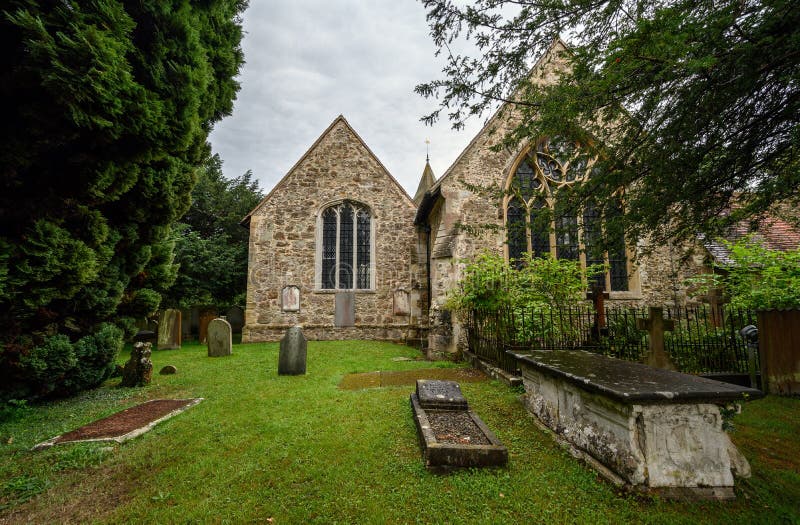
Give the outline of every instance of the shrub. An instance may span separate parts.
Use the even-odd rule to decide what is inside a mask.
[[[114,362],[123,344],[123,331],[111,324],[101,324],[93,334],[84,337],[73,343],[66,335],[60,334],[44,337],[39,345],[22,345],[13,352],[5,351],[0,357],[4,380],[0,386],[0,400],[21,399],[32,399],[60,395],[69,395],[85,389],[96,387],[109,377],[113,370]]]

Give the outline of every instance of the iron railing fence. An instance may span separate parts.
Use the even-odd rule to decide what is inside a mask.
[[[475,310],[471,312],[468,329],[470,349],[478,356],[511,373],[517,373],[516,361],[507,351],[521,352],[535,350],[580,349],[631,361],[641,361],[648,349],[648,333],[637,328],[637,319],[647,319],[649,315],[647,307],[605,307],[601,317],[590,303],[566,307],[517,308],[508,307],[495,310]],[[739,330],[749,324],[756,324],[754,312],[728,306],[713,308],[706,305],[663,308],[664,318],[674,320],[674,330],[665,332],[665,348],[678,369],[683,372],[695,374],[748,374],[748,354],[746,341],[739,335]]]

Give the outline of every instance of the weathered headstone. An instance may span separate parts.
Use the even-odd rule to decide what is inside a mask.
[[[217,313],[212,310],[204,310],[199,312],[198,321],[198,328],[199,330],[198,339],[200,343],[207,343],[208,337],[208,327],[211,321],[217,318]]]
[[[427,380],[421,379],[416,381],[416,392],[421,406],[426,409],[463,410],[468,410],[468,404],[461,391],[458,383],[454,381],[440,380]]]
[[[355,294],[351,291],[335,292],[335,327],[350,327],[355,325]]]
[[[138,342],[134,344],[129,360],[122,369],[122,377],[121,386],[129,387],[142,386],[150,383],[151,379],[153,366],[150,358],[152,343]]]
[[[278,372],[279,375],[302,375],[306,373],[307,341],[300,327],[291,327],[280,341]]]
[[[300,291],[299,287],[292,285],[283,287],[281,294],[281,307],[283,312],[296,312],[300,310]]]
[[[177,368],[173,365],[167,365],[163,367],[162,368],[159,373],[161,375],[172,375],[177,373]]]
[[[222,318],[216,318],[210,322],[208,326],[207,345],[209,357],[214,357],[227,356],[232,354],[232,330],[228,321]]]
[[[403,289],[399,289],[394,291],[393,296],[393,315],[408,315],[410,312],[409,293]]]
[[[649,334],[649,351],[643,362],[647,365],[652,367],[676,371],[677,369],[670,359],[665,350],[664,343],[664,332],[674,330],[674,320],[663,319],[663,309],[660,307],[649,307],[649,319],[637,319],[637,328],[640,330],[646,330]]]
[[[161,315],[159,320],[158,335],[158,343],[157,347],[159,350],[166,349],[181,349],[181,311],[176,309],[167,309]]]

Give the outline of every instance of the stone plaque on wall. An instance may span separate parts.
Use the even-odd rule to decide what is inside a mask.
[[[355,314],[355,293],[351,291],[346,291],[342,292],[336,292],[335,297],[335,327],[347,327],[354,326]]]
[[[292,285],[283,287],[281,294],[281,307],[283,312],[296,312],[300,310],[300,291],[299,287]]]
[[[409,294],[406,290],[402,289],[394,290],[393,297],[393,311],[394,315],[407,315],[410,313]]]

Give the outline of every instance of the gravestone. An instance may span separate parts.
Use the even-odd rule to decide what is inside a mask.
[[[163,367],[162,368],[159,373],[161,375],[172,375],[177,373],[177,368],[173,365],[167,365]]]
[[[460,410],[468,410],[468,404],[461,391],[458,383],[454,381],[438,380],[427,380],[421,379],[416,381],[416,391],[421,407],[427,409]]]
[[[240,334],[244,325],[245,312],[241,307],[234,305],[229,308],[226,312],[226,319],[231,324],[232,330],[234,334]]]
[[[665,350],[664,343],[664,331],[672,331],[674,328],[674,321],[663,319],[663,309],[659,307],[649,307],[649,319],[637,319],[637,328],[640,330],[646,330],[649,334],[649,351],[643,362],[647,365],[652,367],[675,371],[677,370]]]
[[[281,294],[281,307],[283,312],[296,312],[300,310],[300,291],[299,287],[292,285],[283,287]]]
[[[410,312],[409,293],[403,289],[399,289],[394,291],[393,296],[393,311],[394,315],[408,315]]]
[[[129,359],[122,369],[122,377],[121,386],[127,387],[142,386],[150,383],[152,374],[153,365],[150,358],[152,345],[148,342],[137,342],[134,345]]]
[[[216,318],[211,321],[208,326],[207,342],[208,354],[209,357],[214,357],[227,356],[232,354],[232,331],[231,326],[225,318]]]
[[[306,373],[307,348],[307,341],[303,333],[301,328],[296,326],[288,329],[286,333],[280,342],[278,373],[280,375],[302,375]]]
[[[180,310],[174,309],[167,309],[160,315],[158,330],[158,340],[157,349],[181,349],[181,314]]]
[[[355,325],[355,293],[351,291],[335,292],[335,327],[350,327]]]
[[[211,321],[217,318],[217,313],[213,310],[204,310],[199,313],[198,328],[198,341],[201,343],[207,343],[208,337],[208,327]]]

